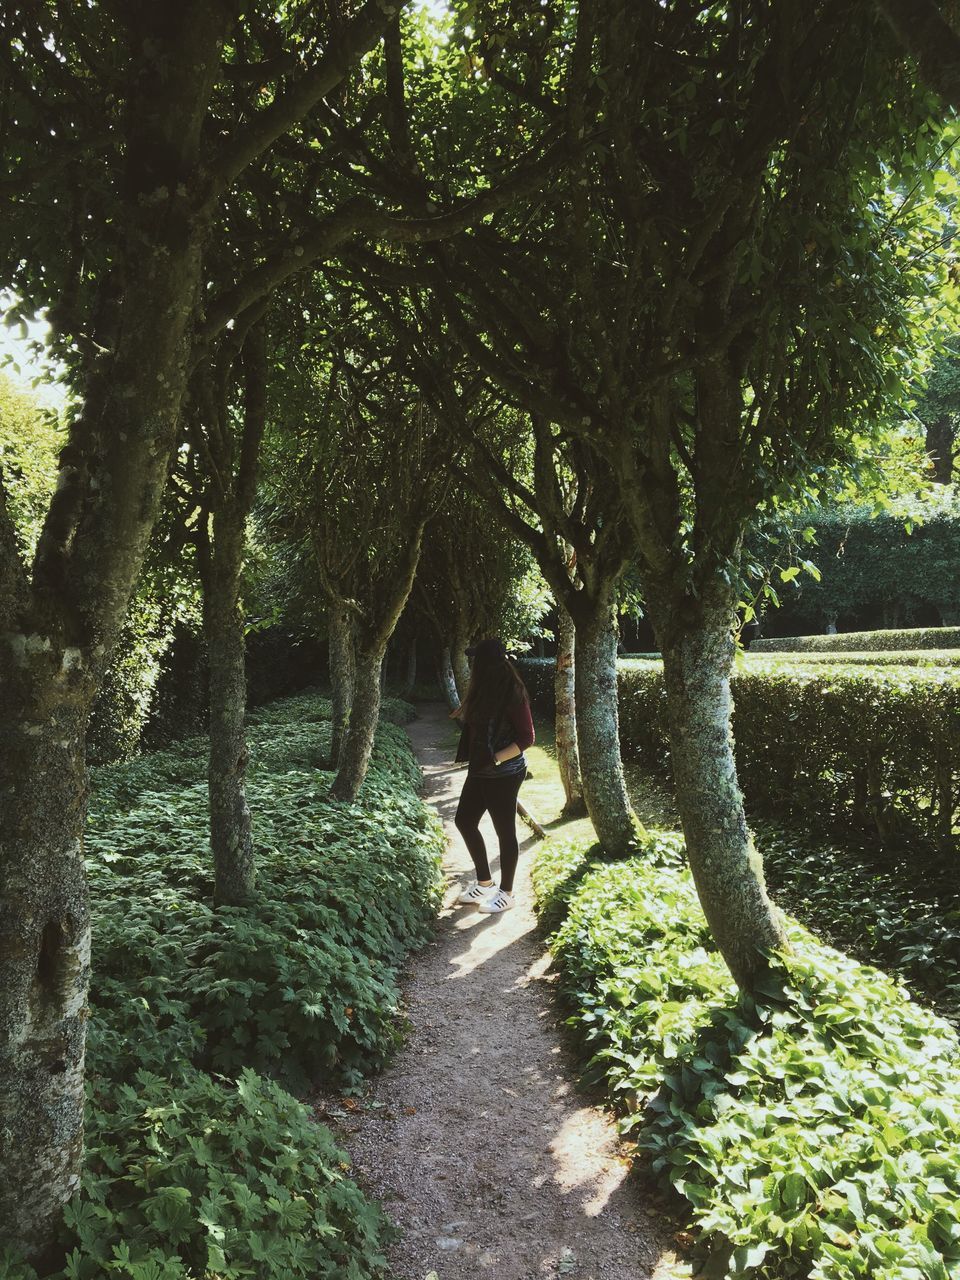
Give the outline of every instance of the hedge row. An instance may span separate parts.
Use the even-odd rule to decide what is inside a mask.
[[[866,650],[878,650],[955,649],[960,647],[960,627],[940,627],[852,632],[779,638],[757,639],[751,644],[751,652],[836,652]]]
[[[733,675],[735,737],[739,777],[753,814],[808,821],[812,818],[874,834],[885,842],[927,840],[951,852],[956,846],[957,809],[960,804],[960,675],[951,668],[890,666],[882,668],[788,662],[745,662]],[[664,682],[660,663],[637,662],[619,667],[620,737],[625,751],[635,753],[647,766],[663,770],[670,762]],[[545,709],[552,707],[552,662],[527,659],[522,670],[533,697]]]
[[[94,926],[88,1069],[87,1153],[82,1188],[66,1215],[68,1262],[56,1280],[194,1280],[210,1276],[289,1280],[322,1276],[367,1280],[383,1275],[387,1220],[347,1177],[348,1159],[306,1107],[282,1087],[351,1086],[386,1059],[398,1042],[398,967],[409,949],[426,938],[441,895],[439,821],[416,794],[422,779],[405,733],[393,723],[381,724],[369,776],[354,806],[328,801],[329,702],[305,694],[261,708],[251,718],[249,787],[258,862],[256,897],[250,907],[213,909],[205,786],[207,741],[198,737],[130,763],[94,770],[87,848]],[[0,1247],[1,1280],[35,1280],[32,1269],[5,1261]],[[385,713],[406,721],[413,708],[392,703]]]
[[[758,663],[787,662],[811,665],[831,664],[845,667],[855,665],[888,666],[960,666],[960,649],[947,649],[859,650],[795,651],[788,652],[774,651],[755,652],[752,648],[745,656],[748,664]]]
[[[757,1002],[739,1000],[707,929],[676,833],[656,834],[645,853],[626,861],[605,864],[585,842],[551,840],[542,847],[533,874],[538,907],[558,929],[551,940],[571,1018],[589,1057],[587,1075],[605,1086],[639,1152],[688,1201],[703,1265],[698,1275],[765,1280],[947,1280],[960,1274],[960,1046],[953,1028],[910,1001],[891,978],[821,944],[794,922],[786,923],[793,951],[775,964]]]
[[[895,667],[879,668],[808,667],[787,663],[755,670],[749,663],[733,675],[734,729],[739,777],[752,812],[808,822],[810,817],[871,832],[885,842],[924,839],[946,849],[954,848],[960,771],[960,678],[952,669]],[[659,664],[650,663],[620,670],[620,738],[649,765],[662,768],[669,759],[664,682]]]

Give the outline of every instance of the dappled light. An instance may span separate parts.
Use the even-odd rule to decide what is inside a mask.
[[[960,7],[945,0],[705,0],[337,0],[337,4],[26,0],[3,6],[0,143],[0,1280],[470,1280],[947,1280],[960,1274]]]

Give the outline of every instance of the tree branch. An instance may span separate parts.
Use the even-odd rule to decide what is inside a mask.
[[[876,0],[876,7],[888,22],[900,44],[916,62],[923,78],[929,86],[956,110],[960,111],[960,35],[942,15],[942,7],[933,0]]]
[[[354,235],[362,234],[391,243],[422,244],[451,237],[467,229],[489,214],[502,208],[515,199],[534,192],[556,165],[566,147],[558,145],[496,187],[489,189],[443,213],[428,217],[404,218],[389,213],[364,198],[351,199],[317,222],[297,239],[288,241],[270,258],[213,301],[199,335],[201,341],[209,341],[235,316],[275,289],[287,279],[322,259],[329,257]]]
[[[279,93],[269,107],[264,108],[248,125],[237,134],[207,169],[202,198],[203,207],[210,207],[249,165],[268,149],[272,143],[299,122],[325,97],[342,82],[364,54],[376,46],[397,7],[385,0],[367,0],[355,17],[343,27],[316,64],[285,92]]]

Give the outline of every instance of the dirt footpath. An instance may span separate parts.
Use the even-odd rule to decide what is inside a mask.
[[[443,1280],[487,1274],[500,1280],[569,1276],[569,1280],[639,1280],[670,1275],[674,1258],[656,1209],[646,1210],[626,1160],[619,1154],[615,1128],[601,1111],[586,1105],[573,1086],[574,1070],[559,1040],[548,972],[550,957],[536,937],[529,878],[534,841],[522,845],[516,909],[495,917],[451,904],[471,865],[452,822],[464,774],[451,765],[450,726],[441,708],[426,708],[409,730],[426,776],[426,796],[439,810],[451,836],[445,866],[453,881],[434,941],[413,958],[405,987],[412,1030],[403,1051],[374,1085],[371,1096],[343,1125],[341,1136],[353,1156],[359,1181],[382,1200],[403,1234],[389,1256],[397,1280],[423,1280],[432,1270]],[[496,850],[495,836],[487,831],[488,849]]]

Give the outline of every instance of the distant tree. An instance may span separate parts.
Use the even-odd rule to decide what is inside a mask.
[[[960,357],[954,349],[946,349],[937,355],[926,378],[924,388],[914,409],[915,416],[923,426],[925,434],[925,446],[932,468],[932,480],[938,484],[952,483],[956,453],[957,432],[960,425]]]

